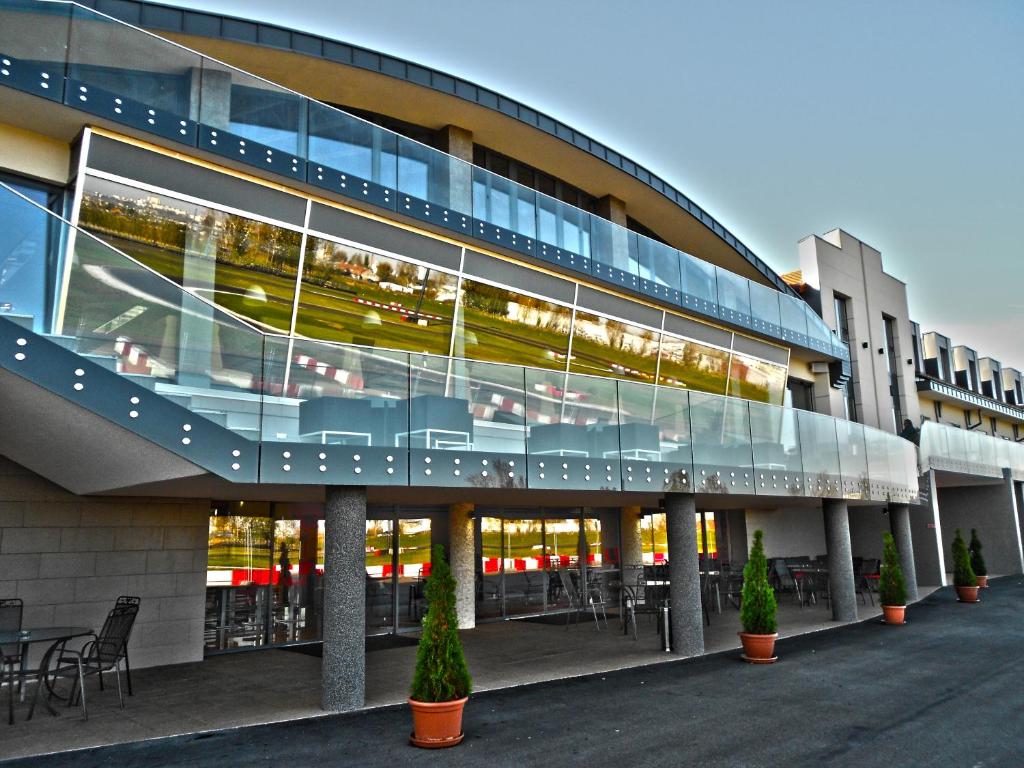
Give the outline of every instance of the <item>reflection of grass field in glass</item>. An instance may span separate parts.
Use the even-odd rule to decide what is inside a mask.
[[[244,544],[232,543],[234,544],[212,543],[209,548],[208,557],[208,568],[212,570],[217,569],[244,569],[250,567],[262,569],[268,568],[270,563],[270,548],[265,546],[254,547],[250,550]]]
[[[578,372],[649,382],[653,383],[657,356],[656,352],[649,355],[642,355],[630,350],[614,349],[577,335],[573,340],[573,359],[570,370]],[[626,370],[621,370],[612,366],[620,366]]]
[[[464,327],[476,336],[476,345],[467,345],[466,356],[488,361],[543,368],[563,369],[565,364],[564,356],[568,350],[568,335],[533,325],[518,323],[467,307],[464,312]],[[563,355],[561,359],[556,358],[554,352]]]

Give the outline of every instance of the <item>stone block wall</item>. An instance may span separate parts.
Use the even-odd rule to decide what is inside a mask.
[[[98,631],[118,595],[139,595],[142,605],[128,647],[133,668],[202,659],[208,536],[209,501],[149,498],[85,497],[73,495],[15,463],[0,456],[0,597],[19,597],[25,602],[23,626],[85,625]]]

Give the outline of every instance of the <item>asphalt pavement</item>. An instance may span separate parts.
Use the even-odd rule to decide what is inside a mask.
[[[14,761],[2,765],[79,768],[95,766],[221,768],[228,766],[470,766],[681,766],[817,768],[821,766],[928,766],[986,768],[1024,766],[1024,645],[1024,579],[1018,576],[994,579],[978,605],[958,603],[949,587],[908,608],[905,627],[884,626],[876,619],[781,641],[777,646],[779,662],[769,666],[747,665],[732,652],[574,679],[473,695],[466,708],[464,744],[451,750],[425,751],[408,746],[410,712],[400,707],[152,741]]]

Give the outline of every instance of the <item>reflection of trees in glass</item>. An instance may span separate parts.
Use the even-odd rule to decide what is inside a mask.
[[[270,518],[233,515],[218,515],[209,517],[208,546],[208,570],[229,569],[268,569],[270,561],[270,549],[273,532],[273,522]]]
[[[570,370],[599,375],[653,382],[657,364],[659,332],[625,323],[603,316],[577,310],[573,333],[573,352]]]
[[[659,383],[686,387],[694,390],[724,395],[726,389],[729,352],[690,340],[664,334],[661,343],[662,355],[660,367]]]
[[[734,352],[732,359],[729,378],[728,395],[745,399],[781,405],[783,401],[787,371],[786,367]]]
[[[547,368],[564,369],[568,346],[568,337],[571,320],[571,310],[556,303],[518,294],[511,290],[490,285],[470,279],[464,279],[461,293],[456,355],[475,359]]]

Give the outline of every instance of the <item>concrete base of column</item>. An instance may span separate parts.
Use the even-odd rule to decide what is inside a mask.
[[[916,569],[911,530],[909,504],[890,504],[889,512],[891,531],[900,555],[901,565],[905,583],[908,603],[915,602],[919,599]]]
[[[691,494],[666,494],[665,501],[669,563],[672,642],[672,653],[683,656],[701,655],[704,651],[703,616],[701,605],[700,582],[695,516],[695,497]]]
[[[456,609],[459,629],[471,629],[475,627],[475,592],[474,524],[471,514],[474,510],[474,505],[470,503],[450,505],[448,518],[449,538],[448,555],[452,573],[456,581]]]
[[[330,487],[327,492],[325,508],[325,573],[323,617],[322,706],[326,711],[340,712],[358,709],[364,705],[365,689],[365,551],[366,493],[363,487]]]
[[[854,577],[849,525],[848,506],[846,500],[824,499],[823,504],[824,522],[829,573],[830,599],[833,619],[837,621],[855,621],[857,617],[857,600]]]

